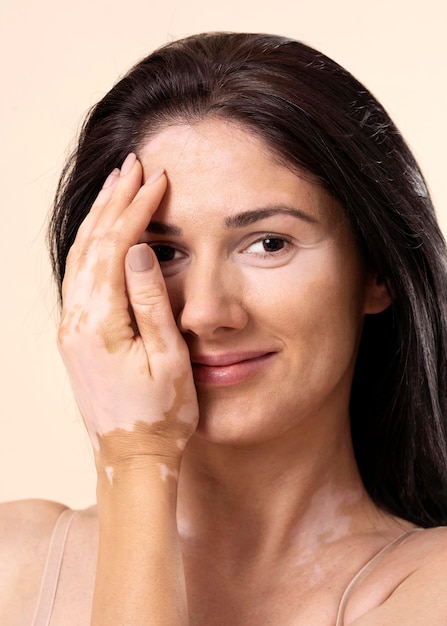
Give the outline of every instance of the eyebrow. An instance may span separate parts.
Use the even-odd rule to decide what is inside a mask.
[[[155,221],[151,221],[146,228],[146,231],[156,234],[175,236],[179,236],[182,234],[182,230],[178,227],[173,225]]]
[[[279,214],[291,215],[296,218],[311,224],[317,224],[318,220],[314,217],[303,211],[298,209],[286,206],[270,206],[239,213],[233,216],[225,217],[224,222],[225,228],[242,228],[263,219]],[[145,229],[149,232],[156,234],[175,236],[182,236],[182,229],[174,225],[155,221],[151,221]]]
[[[315,224],[319,222],[316,218],[301,210],[286,206],[269,206],[241,213],[225,218],[224,223],[227,228],[241,228],[263,219],[279,214],[284,214],[292,216],[308,223]]]

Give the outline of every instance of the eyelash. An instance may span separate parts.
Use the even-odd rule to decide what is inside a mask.
[[[255,256],[262,259],[265,259],[279,256],[283,253],[287,252],[289,247],[293,243],[292,239],[285,236],[272,233],[264,233],[244,247],[243,253]],[[154,251],[161,265],[174,262],[180,259],[175,258],[176,254],[183,251],[173,246],[159,242],[161,243],[157,243],[149,244]],[[256,252],[247,252],[251,247],[268,241],[281,243],[281,247],[276,250],[267,250]],[[172,257],[170,258],[166,258],[166,253]]]
[[[246,247],[249,248],[257,244],[269,241],[273,241],[280,242],[283,244],[280,249],[271,251],[266,250],[262,252],[253,253],[247,252],[247,254],[255,254],[263,258],[268,258],[274,256],[278,256],[280,253],[285,251],[292,243],[291,239],[282,235],[272,234],[274,233],[267,233],[269,234],[264,234]]]

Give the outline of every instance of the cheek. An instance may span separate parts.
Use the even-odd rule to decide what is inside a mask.
[[[246,293],[251,295],[248,305],[253,317],[266,326],[285,343],[292,341],[299,345],[301,354],[305,351],[310,357],[315,358],[323,352],[335,359],[343,352],[350,354],[356,346],[361,329],[363,301],[362,297],[361,280],[356,269],[348,272],[341,263],[327,262],[320,256],[309,254],[307,259],[294,266],[290,266],[272,271],[271,277],[265,275],[246,282],[247,288]]]
[[[306,250],[290,264],[270,270],[232,264],[224,269],[228,280],[223,281],[227,297],[237,300],[246,310],[253,326],[261,328],[285,340],[292,339],[309,344],[322,344],[324,338],[330,338],[334,341],[351,343],[356,338],[361,324],[363,301],[359,286],[361,281],[356,267],[350,268],[350,260],[330,253],[333,251]],[[173,315],[177,321],[184,305],[184,283],[186,279],[186,272],[165,278]]]

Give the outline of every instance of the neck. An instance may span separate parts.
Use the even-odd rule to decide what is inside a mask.
[[[233,548],[236,552],[279,553],[285,551],[290,543],[300,538],[307,543],[309,537],[318,535],[332,541],[354,532],[359,528],[372,528],[380,516],[364,490],[355,461],[349,434],[345,432],[331,437],[327,435],[297,444],[296,438],[290,437],[285,441],[272,441],[259,445],[240,447],[212,444],[196,436],[189,444],[183,461],[179,489],[179,512],[180,528],[190,537],[199,536],[222,546],[227,554]]]

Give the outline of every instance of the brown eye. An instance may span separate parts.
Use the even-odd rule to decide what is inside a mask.
[[[157,244],[151,246],[157,258],[160,263],[168,262],[174,260],[176,255],[176,249],[170,246]]]
[[[245,248],[244,253],[252,255],[256,255],[261,258],[280,256],[278,253],[286,252],[292,246],[290,239],[281,235],[265,234],[252,243]]]
[[[263,247],[265,252],[275,252],[280,250],[284,248],[286,241],[285,243],[284,239],[271,237],[265,238],[262,242]]]

